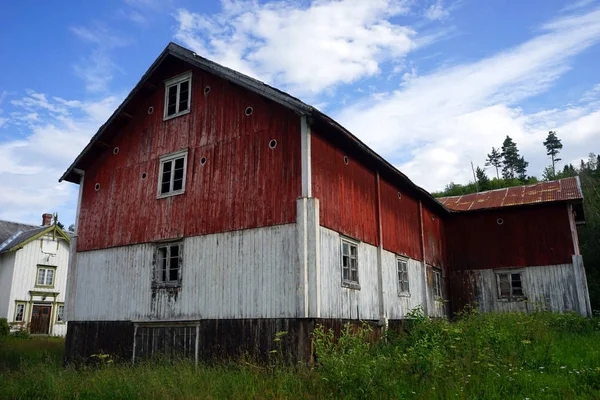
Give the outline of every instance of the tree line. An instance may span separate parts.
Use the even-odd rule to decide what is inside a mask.
[[[560,179],[568,177],[579,176],[584,197],[585,224],[578,226],[579,242],[585,265],[592,309],[600,311],[600,154],[589,153],[587,160],[581,160],[577,166],[566,164],[559,168],[559,154],[563,146],[556,131],[550,131],[543,143],[549,160],[549,165],[544,169],[541,180],[546,181]],[[528,162],[520,155],[516,144],[508,135],[500,148],[492,147],[491,151],[487,156],[485,166],[495,168],[496,176],[490,180],[482,168],[478,167],[475,171],[475,180],[465,185],[457,184],[450,182],[442,192],[432,193],[436,197],[463,195],[483,191],[527,184],[532,184],[541,181],[536,177],[527,175]]]

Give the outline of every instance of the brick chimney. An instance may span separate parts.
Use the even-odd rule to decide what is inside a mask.
[[[42,226],[50,226],[51,224],[52,218],[52,214],[48,213],[44,213],[43,215],[42,213]]]

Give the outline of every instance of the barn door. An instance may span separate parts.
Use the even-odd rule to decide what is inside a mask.
[[[51,306],[34,305],[32,311],[31,321],[30,326],[30,334],[48,334],[49,330],[51,311]]]

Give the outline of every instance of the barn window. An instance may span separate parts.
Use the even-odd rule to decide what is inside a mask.
[[[343,286],[355,289],[359,289],[358,264],[358,243],[346,239],[342,239],[341,244],[341,251],[342,281]]]
[[[182,243],[172,243],[168,244],[160,245],[156,246],[155,261],[155,281],[158,286],[179,286],[181,283],[181,270],[183,259],[183,247]]]
[[[57,268],[53,267],[38,266],[36,282],[36,286],[49,287],[53,287],[54,285],[55,269]]]
[[[164,118],[165,120],[189,113],[190,112],[191,92],[191,86],[192,72],[183,74],[165,81],[165,99]]]
[[[498,299],[514,300],[522,299],[525,297],[523,285],[522,272],[518,271],[510,271],[508,272],[496,273],[497,284],[498,292]]]
[[[442,282],[441,271],[436,269],[433,269],[433,274],[432,274],[434,295],[437,299],[442,297]]]
[[[409,280],[408,275],[408,263],[406,259],[398,257],[396,260],[397,267],[398,281],[398,291],[399,295],[406,295],[410,294]]]
[[[185,191],[186,174],[187,166],[187,150],[171,154],[160,157],[160,165],[158,189],[158,198],[165,197],[184,193]]]
[[[59,304],[57,307],[56,322],[59,323],[63,323],[64,321],[64,304]]]
[[[25,303],[23,302],[20,302],[16,303],[16,304],[14,320],[16,322],[23,322],[24,320]]]

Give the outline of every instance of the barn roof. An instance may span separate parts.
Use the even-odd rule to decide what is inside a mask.
[[[581,202],[583,198],[579,177],[571,177],[553,181],[541,182],[530,185],[512,187],[494,190],[459,196],[437,198],[439,202],[449,209],[455,211],[464,211],[488,209],[516,206],[528,205],[551,202]]]
[[[403,182],[420,195],[425,202],[439,211],[445,212],[449,211],[435,199],[430,193],[413,183],[409,178],[338,123],[315,108],[288,94],[262,82],[216,63],[200,56],[196,53],[174,43],[169,43],[165,49],[146,72],[134,88],[106,122],[102,125],[83,150],[69,167],[59,180],[59,182],[64,180],[74,183],[79,183],[81,171],[101,152],[106,149],[105,136],[110,125],[119,118],[127,115],[126,108],[135,95],[143,89],[145,84],[156,69],[169,57],[173,57],[231,82],[294,111],[298,114],[308,116],[314,121],[331,128],[345,140],[348,141],[372,162],[384,171]]]

